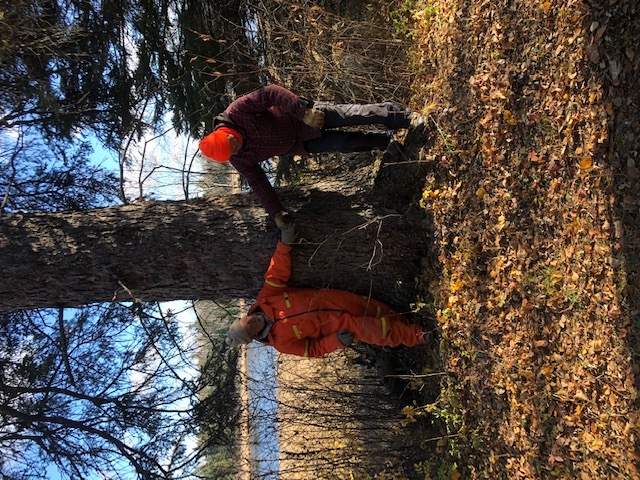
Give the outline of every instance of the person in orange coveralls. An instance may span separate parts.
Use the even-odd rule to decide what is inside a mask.
[[[295,223],[284,228],[265,276],[265,283],[258,295],[256,303],[250,308],[247,315],[233,322],[227,334],[227,344],[236,347],[256,340],[273,347],[280,352],[306,357],[318,357],[347,346],[356,340],[375,345],[393,347],[401,345],[410,346],[424,344],[428,331],[419,325],[407,323],[405,319],[382,302],[346,291],[333,289],[292,288],[287,286],[291,270],[290,246],[296,238]]]

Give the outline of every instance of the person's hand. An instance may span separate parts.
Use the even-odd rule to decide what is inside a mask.
[[[287,228],[290,224],[290,220],[289,215],[287,212],[283,211],[278,213],[274,216],[274,220],[278,228],[282,230],[283,229]]]
[[[296,239],[298,234],[296,230],[296,226],[295,223],[289,223],[286,228],[281,229],[281,242],[287,245],[291,245]]]
[[[309,126],[313,128],[320,129],[324,126],[324,120],[325,114],[321,111],[314,108],[310,108],[306,113],[303,118],[303,122]]]
[[[349,332],[346,330],[340,330],[337,335],[338,336],[338,340],[345,346],[347,346],[351,345],[355,337],[354,333]]]

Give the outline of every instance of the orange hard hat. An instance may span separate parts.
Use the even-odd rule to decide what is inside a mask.
[[[232,135],[239,143],[242,147],[242,136],[235,130],[224,126],[217,129],[200,141],[199,148],[205,156],[219,162],[224,162],[228,161],[231,155],[231,146],[229,140],[228,134]]]

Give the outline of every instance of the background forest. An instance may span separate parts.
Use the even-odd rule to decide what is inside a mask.
[[[376,411],[382,422],[373,424],[358,416],[331,450],[318,453],[317,478],[638,478],[638,322],[640,65],[638,5],[632,0],[343,2],[103,2],[3,0],[0,4],[0,117],[1,247],[0,324],[0,472],[4,478],[219,478],[238,475],[237,445],[244,413],[237,354],[222,347],[223,328],[239,307],[228,300],[254,288],[277,235],[236,180],[202,169],[195,144],[232,98],[265,83],[278,83],[317,99],[343,101],[398,100],[431,117],[426,131],[400,138],[398,156],[311,159],[308,163],[281,158],[275,174],[300,221],[315,224],[300,252],[299,282],[349,286],[392,303],[438,325],[439,343],[417,352],[348,352],[345,384],[372,384],[359,391],[337,389],[328,400],[370,398],[370,404],[347,403],[342,412]],[[236,265],[224,263],[225,282],[188,251],[204,252],[225,238]],[[153,175],[176,172],[177,189],[186,203],[153,202]],[[400,435],[372,456],[349,440],[382,428]],[[184,305],[166,300],[214,299],[216,323],[205,322],[201,311],[183,318]],[[22,270],[24,244],[47,261],[47,270]],[[113,235],[115,249],[99,244],[83,253],[76,232],[95,240]],[[180,235],[163,224],[175,217],[198,221],[198,234],[176,221]],[[152,154],[151,140],[178,136],[182,140]],[[311,266],[314,255],[344,264],[344,270]],[[377,459],[359,471],[359,462],[343,462],[343,455]],[[154,262],[128,254],[131,244],[140,244]],[[386,383],[370,372],[380,356]],[[354,235],[324,244],[334,229]],[[322,416],[321,425],[343,425],[339,419]],[[211,197],[203,204],[194,199],[206,189]],[[82,286],[95,281],[98,286],[88,295]],[[369,270],[355,268],[370,257]],[[401,365],[404,378],[388,365]]]

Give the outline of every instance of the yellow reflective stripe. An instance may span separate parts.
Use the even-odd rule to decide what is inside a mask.
[[[380,317],[381,309],[380,305],[379,307],[378,305],[377,308],[376,317]]]
[[[382,329],[382,337],[383,339],[386,338],[387,334],[387,326],[386,319],[385,317],[381,317]]]
[[[266,283],[271,286],[276,287],[285,287],[285,285],[284,284],[280,284],[273,282],[269,280],[265,280],[265,284]]]
[[[305,350],[303,355],[304,357],[308,357],[309,355],[309,349],[310,341],[308,338],[305,343]]]
[[[302,338],[298,328],[297,325],[293,325],[293,330],[298,340]]]
[[[286,292],[282,295],[284,295],[285,303],[287,308],[290,308],[291,306],[289,299],[289,297],[287,293]]]

